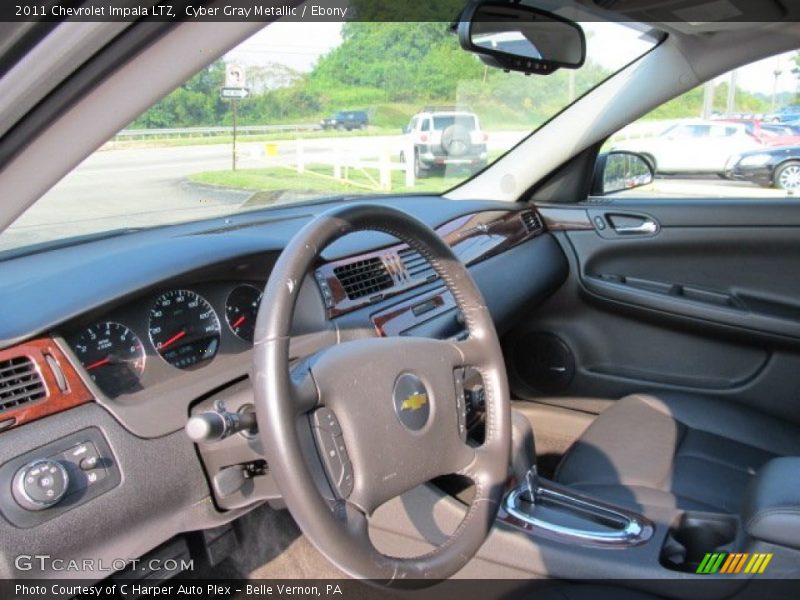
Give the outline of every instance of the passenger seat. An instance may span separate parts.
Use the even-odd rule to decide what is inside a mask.
[[[637,509],[644,505],[658,505],[687,510],[733,513],[739,512],[746,487],[759,468],[771,459],[780,456],[800,456],[800,427],[759,413],[732,402],[690,395],[664,393],[656,395],[636,394],[621,399],[600,415],[567,452],[555,473],[558,482],[598,498]]]

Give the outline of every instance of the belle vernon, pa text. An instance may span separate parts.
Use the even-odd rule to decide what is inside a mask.
[[[15,591],[17,597],[45,595],[49,593],[56,596],[72,597],[79,595],[86,597],[96,596],[103,597],[116,594],[139,596],[156,596],[171,597],[175,595],[182,595],[194,597],[203,596],[230,595],[234,592],[257,596],[301,596],[305,597],[342,596],[343,592],[338,584],[312,585],[258,584],[249,584],[241,587],[237,586],[215,584],[199,585],[165,585],[124,583],[122,584],[102,584],[95,587],[76,585],[54,584],[50,586],[17,584]]]

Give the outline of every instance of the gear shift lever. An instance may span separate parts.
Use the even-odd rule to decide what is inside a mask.
[[[512,436],[511,469],[518,484],[526,486],[527,499],[531,504],[535,504],[537,491],[539,486],[536,462],[535,440],[533,431],[529,420],[520,412],[512,410]]]

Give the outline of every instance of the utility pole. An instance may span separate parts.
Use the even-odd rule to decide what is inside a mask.
[[[737,83],[738,75],[737,70],[733,70],[730,75],[727,103],[726,111],[729,116],[735,112],[736,112],[736,101]]]
[[[776,60],[775,67],[773,73],[774,77],[772,93],[771,100],[771,112],[774,113],[777,107],[777,91],[780,77],[783,73],[780,63],[780,59],[779,56]]]
[[[713,81],[707,81],[704,86],[704,93],[702,113],[702,118],[707,120],[712,118],[714,98],[714,85]]]
[[[568,70],[568,95],[570,104],[574,102],[576,98],[576,72],[573,70]]]

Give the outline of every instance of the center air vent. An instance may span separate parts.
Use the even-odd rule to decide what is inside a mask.
[[[393,286],[393,280],[380,257],[374,257],[358,261],[334,268],[334,273],[343,287],[348,299],[353,300],[371,295]]]
[[[438,276],[429,261],[418,252],[412,249],[408,248],[402,250],[398,253],[410,280],[415,281],[430,281],[435,280]]]
[[[524,224],[526,228],[529,233],[535,233],[540,231],[544,228],[538,214],[534,211],[527,211],[522,214],[522,219]]]
[[[32,360],[24,356],[20,356],[8,360],[0,361],[0,412],[12,409],[22,405],[45,397],[46,391],[43,381]]]

